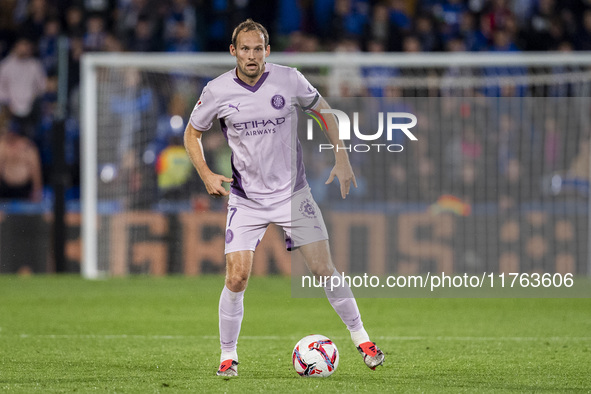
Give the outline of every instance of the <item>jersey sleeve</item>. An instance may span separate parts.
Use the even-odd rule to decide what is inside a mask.
[[[216,119],[218,114],[216,101],[209,89],[209,84],[204,87],[204,88],[199,99],[196,104],[190,116],[190,123],[196,130],[203,131],[209,130],[212,126],[214,119]]]
[[[303,75],[300,71],[296,70],[296,96],[299,104],[302,110],[306,111],[310,109],[314,109],[319,103],[320,95],[316,88],[311,85],[310,83]]]

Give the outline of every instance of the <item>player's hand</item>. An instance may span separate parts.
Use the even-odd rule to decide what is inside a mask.
[[[331,184],[335,177],[339,178],[338,179],[340,184],[342,198],[345,199],[347,194],[349,194],[350,187],[351,183],[357,188],[356,179],[351,166],[347,160],[346,162],[337,162],[333,168],[330,174],[328,179],[325,184]]]
[[[231,183],[232,179],[222,175],[212,173],[204,179],[204,183],[207,191],[210,196],[215,197],[221,197],[228,196],[230,192],[221,185],[224,183]]]

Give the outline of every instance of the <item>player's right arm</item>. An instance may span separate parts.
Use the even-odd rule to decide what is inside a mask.
[[[228,196],[229,192],[222,185],[223,182],[232,182],[232,179],[222,175],[216,174],[210,169],[205,160],[201,139],[203,132],[195,129],[189,121],[184,134],[184,145],[188,155],[204,184],[209,195],[215,197]]]

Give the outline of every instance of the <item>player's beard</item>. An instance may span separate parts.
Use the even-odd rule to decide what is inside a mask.
[[[251,70],[248,69],[246,63],[244,66],[238,65],[240,72],[244,75],[249,78],[255,79],[261,75],[264,69],[264,63],[262,64],[257,63],[256,62],[257,66],[255,69]]]

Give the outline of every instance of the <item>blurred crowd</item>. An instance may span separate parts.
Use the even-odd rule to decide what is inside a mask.
[[[589,188],[590,131],[587,126],[589,119],[589,106],[574,106],[568,97],[490,97],[474,95],[470,97],[423,98],[411,99],[402,97],[362,98],[336,100],[335,107],[349,113],[348,109],[352,108],[359,113],[362,134],[371,135],[378,129],[379,114],[409,112],[417,116],[418,121],[412,132],[418,137],[418,141],[411,141],[401,132],[393,133],[390,141],[380,140],[381,149],[355,136],[345,143],[351,147],[350,160],[355,171],[358,187],[351,190],[348,201],[357,204],[369,203],[372,209],[380,209],[382,203],[414,204],[418,208],[433,204],[443,196],[452,196],[466,206],[478,207],[482,213],[492,203],[494,212],[516,212],[526,204],[562,201],[587,203]],[[332,157],[314,146],[317,142],[304,141],[303,146],[309,157],[306,168],[308,180],[319,204],[332,204],[340,200],[338,188],[327,188],[324,184],[332,168]],[[404,150],[400,154],[387,152],[387,142],[393,150]]]
[[[334,51],[346,46],[348,50],[374,52],[493,51],[568,51],[591,50],[591,0],[274,0],[1,0],[0,6],[0,198],[23,198],[38,202],[42,197],[39,182],[46,186],[51,182],[53,164],[51,134],[56,117],[57,93],[58,37],[66,37],[69,58],[68,87],[70,98],[65,124],[65,153],[71,187],[69,197],[77,198],[79,179],[79,106],[80,60],[83,53],[96,51],[115,52],[180,52],[227,51],[233,27],[249,16],[268,27],[273,51],[298,52]],[[4,153],[18,149],[27,153],[8,155]],[[173,156],[182,153],[177,140]],[[162,162],[154,159],[153,164],[163,166]]]

